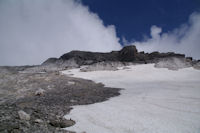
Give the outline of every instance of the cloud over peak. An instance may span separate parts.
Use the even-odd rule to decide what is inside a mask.
[[[162,32],[162,28],[160,27],[155,26],[155,25],[151,27],[151,38],[145,39],[144,41],[138,42],[137,41],[135,42],[129,43],[129,45],[136,45],[139,50],[148,52],[152,52],[156,50],[156,51],[165,52],[173,51],[174,52],[183,53],[187,55],[185,56],[191,56],[197,59],[200,59],[200,51],[199,53],[200,47],[200,13],[194,12],[196,13],[194,13],[190,15],[188,23],[184,24],[183,23],[180,27],[166,33],[164,33]]]
[[[34,64],[38,64],[50,57],[58,57],[63,54],[72,50],[77,50],[96,51],[105,52],[113,50],[117,50],[121,48],[121,46],[118,41],[120,40],[116,36],[115,28],[113,25],[109,26],[104,26],[103,21],[99,18],[97,14],[91,13],[87,7],[82,5],[81,3],[74,0],[33,0],[35,1],[25,0],[14,1],[12,0],[2,0],[0,6],[0,65],[17,65]]]

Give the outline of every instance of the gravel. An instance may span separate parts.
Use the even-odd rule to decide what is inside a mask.
[[[81,105],[92,104],[97,102],[101,102],[107,100],[111,97],[120,95],[120,88],[109,88],[100,83],[99,84],[92,82],[94,81],[70,77],[63,75],[58,72],[34,73],[25,73],[18,71],[19,69],[15,67],[9,67],[9,69],[4,67],[0,67],[0,129],[0,133],[5,133],[9,132],[14,133],[41,133],[39,132],[48,133],[74,133],[61,128],[73,125],[76,123],[74,120],[66,120],[63,116],[69,113],[73,105]]]

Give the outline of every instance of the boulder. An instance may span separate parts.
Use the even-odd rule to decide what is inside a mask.
[[[46,90],[44,90],[40,88],[35,92],[35,96],[43,96],[45,91]]]
[[[68,127],[73,126],[75,123],[75,121],[71,120],[72,119],[68,120],[64,118],[59,118],[61,119],[53,119],[50,121],[50,125],[51,125],[55,127],[65,128]]]
[[[43,120],[39,119],[37,119],[36,118],[35,123],[43,123]]]
[[[29,121],[30,119],[30,115],[23,111],[23,110],[19,110],[21,111],[18,111],[19,118],[22,120],[24,120]]]

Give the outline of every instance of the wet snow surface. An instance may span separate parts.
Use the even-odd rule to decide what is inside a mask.
[[[162,68],[154,68],[154,64],[149,64],[147,65],[141,65],[129,66],[130,69],[123,69],[116,71],[104,71],[84,72],[80,72],[79,69],[75,69],[68,71],[64,71],[65,74],[75,74],[72,76],[93,80],[96,82],[101,82],[107,86],[112,87],[125,88],[121,91],[121,95],[104,102],[89,105],[75,106],[73,110],[65,117],[72,118],[77,123],[73,126],[66,129],[74,131],[78,133],[84,132],[89,133],[200,133],[200,71],[192,68],[187,68],[176,71],[173,71]]]

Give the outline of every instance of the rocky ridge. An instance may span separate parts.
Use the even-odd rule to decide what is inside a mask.
[[[67,69],[80,67],[85,65],[89,65],[88,71],[89,70],[114,70],[117,68],[116,67],[124,65],[124,66],[132,64],[139,64],[156,63],[167,60],[169,65],[170,63],[173,64],[175,60],[181,62],[183,66],[177,65],[177,69],[187,67],[194,66],[194,68],[198,68],[199,61],[193,60],[192,57],[187,57],[183,54],[173,53],[175,52],[162,53],[158,52],[146,53],[142,51],[143,52],[138,52],[137,48],[133,45],[129,46],[127,46],[123,48],[119,51],[114,51],[107,53],[94,52],[80,51],[72,51],[63,55],[59,58],[50,58],[48,59],[40,66],[47,70],[46,71],[58,69]],[[156,65],[156,67],[165,67],[171,69],[171,67],[166,64],[164,65]]]
[[[185,58],[185,55],[183,54],[177,54],[172,52],[164,53],[155,52],[151,53],[139,52],[138,51],[134,45],[130,46],[127,46],[123,48],[119,51],[114,51],[107,53],[92,52],[80,51],[72,51],[63,55],[59,58],[50,58],[45,61],[42,65],[56,64],[61,65],[68,64],[66,63],[70,60],[73,61],[72,60],[79,66],[86,65],[90,65],[96,63],[105,61],[118,62],[125,62],[144,63],[152,63],[161,58],[175,57],[180,58]],[[67,65],[71,66],[72,63]]]

